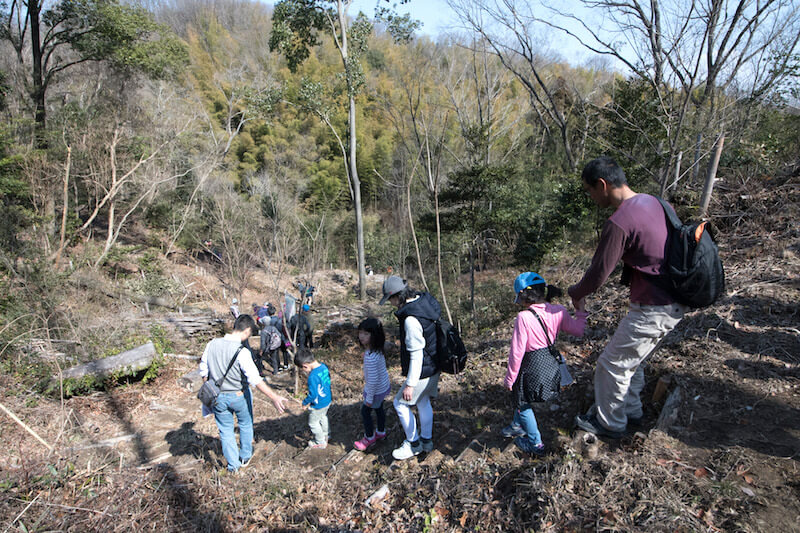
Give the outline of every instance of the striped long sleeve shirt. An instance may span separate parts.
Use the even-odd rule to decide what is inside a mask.
[[[364,398],[370,403],[376,395],[390,392],[391,387],[388,372],[386,366],[384,354],[378,351],[368,350],[364,353],[364,364],[363,362],[365,386],[364,387]]]

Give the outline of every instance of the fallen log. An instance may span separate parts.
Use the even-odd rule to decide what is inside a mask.
[[[115,374],[132,374],[147,369],[152,363],[156,355],[156,351],[152,342],[116,355],[93,361],[64,370],[61,374],[62,379],[77,379],[89,376],[100,378],[105,378]],[[54,374],[53,379],[58,380],[59,376]]]

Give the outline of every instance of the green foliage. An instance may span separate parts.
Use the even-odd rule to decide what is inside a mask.
[[[552,181],[541,183],[529,190],[530,205],[535,207],[526,219],[528,223],[520,228],[521,234],[514,253],[515,263],[522,265],[537,264],[548,254],[560,249],[567,250],[571,246],[570,237],[575,231],[594,229],[588,222],[590,214],[594,212],[591,202],[583,191],[580,177],[567,175],[557,177]]]
[[[62,29],[59,35],[60,41],[70,44],[85,60],[108,60],[116,67],[126,70],[139,71],[152,78],[168,78],[177,75],[188,62],[188,53],[185,45],[168,27],[156,23],[151,13],[143,8],[120,3],[116,0],[63,0],[44,13],[43,20],[49,27],[59,24]]]
[[[126,288],[135,294],[151,297],[163,297],[166,295],[175,295],[181,293],[182,287],[180,284],[170,277],[163,276],[159,274],[152,274],[142,278],[138,276],[134,277],[125,281]]]
[[[439,200],[442,207],[441,221],[443,230],[450,231],[461,231],[469,247],[485,249],[505,241],[519,226],[524,214],[525,205],[521,201],[519,177],[514,168],[509,166],[494,166],[476,165],[456,172],[449,176],[449,185],[441,192]]]
[[[24,162],[21,156],[9,154],[13,141],[9,132],[4,126],[0,131],[0,207],[0,253],[6,251],[11,255],[17,254],[21,247],[21,243],[19,239],[22,230],[30,226],[34,218],[33,205],[28,184],[24,180],[21,175],[22,166]],[[6,267],[4,262],[0,266],[0,272]]]
[[[159,323],[155,323],[150,326],[150,335],[149,340],[153,342],[157,354],[162,357],[165,352],[169,352],[174,349],[169,332]]]
[[[269,42],[270,51],[279,51],[286,59],[289,68],[294,74],[298,68],[310,55],[310,48],[319,44],[318,32],[326,26],[325,15],[318,0],[281,0],[275,4],[273,15],[273,27]]]
[[[421,28],[423,24],[419,21],[411,18],[410,14],[399,15],[392,9],[380,6],[376,6],[376,19],[385,23],[388,31],[392,37],[395,44],[404,44],[410,42],[413,37],[414,32]]]
[[[309,208],[330,210],[342,206],[348,198],[346,178],[341,160],[321,160],[310,167],[309,171],[311,177],[307,191],[306,204]]]
[[[602,110],[602,115],[607,125],[607,131],[602,132],[603,138],[613,139],[611,155],[615,156],[620,163],[624,165],[628,182],[634,189],[651,180],[651,175],[648,170],[657,169],[665,163],[658,154],[656,149],[659,142],[665,147],[668,141],[667,132],[664,128],[663,115],[672,111],[663,109],[667,103],[661,100],[651,86],[643,80],[617,78],[609,88],[611,100]],[[630,160],[631,155],[635,155],[637,164],[625,164]]]
[[[163,271],[161,256],[158,250],[148,249],[138,258],[139,269],[147,274],[161,274]]]

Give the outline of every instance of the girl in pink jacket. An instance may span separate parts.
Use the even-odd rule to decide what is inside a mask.
[[[541,276],[532,272],[524,272],[517,277],[514,284],[516,302],[526,308],[517,315],[511,340],[507,370],[504,381],[504,387],[512,392],[515,409],[513,422],[501,431],[505,437],[516,437],[515,444],[524,452],[536,455],[544,455],[544,448],[531,403],[551,399],[559,388],[560,375],[543,377],[543,368],[552,369],[553,359],[548,346],[552,344],[560,331],[579,337],[583,335],[588,314],[584,308],[577,309],[574,319],[565,307],[550,303],[551,299],[564,293],[556,287],[549,286]],[[547,383],[554,378],[557,383]]]

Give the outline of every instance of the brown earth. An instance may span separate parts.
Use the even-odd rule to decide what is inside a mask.
[[[57,448],[51,454],[2,414],[0,442],[0,518],[9,531],[59,530],[312,531],[597,531],[800,531],[800,225],[800,181],[796,178],[718,187],[713,208],[727,276],[727,294],[712,307],[689,314],[669,337],[647,367],[646,414],[642,428],[623,439],[587,443],[583,432],[575,431],[573,418],[591,403],[592,366],[627,307],[624,290],[610,282],[589,301],[589,330],[583,339],[565,338],[558,343],[571,364],[576,381],[556,403],[535,408],[550,453],[540,460],[524,456],[498,434],[510,417],[506,394],[501,387],[514,308],[506,301],[492,303],[498,326],[479,331],[468,327],[469,368],[459,377],[444,376],[435,406],[435,451],[402,463],[392,462],[391,451],[403,438],[391,407],[388,416],[390,437],[367,453],[354,452],[352,442],[360,436],[361,365],[352,324],[370,312],[382,316],[390,327],[395,323],[387,308],[349,303],[353,279],[343,272],[315,274],[320,305],[315,308],[317,356],[331,368],[336,403],[330,410],[332,438],[327,450],[305,450],[308,432],[305,414],[294,405],[280,417],[262,396],[255,399],[256,454],[251,466],[235,476],[226,474],[214,421],[200,416],[197,400],[176,381],[197,363],[171,358],[154,383],[134,383],[62,402],[21,390],[15,376],[2,376],[2,402]],[[186,265],[175,268],[187,280],[194,270],[208,294],[207,304],[223,316],[228,308],[219,283],[202,269]],[[589,258],[584,255],[572,264],[542,268],[551,282],[563,286],[577,279]],[[666,395],[652,401],[656,383],[669,376],[668,394],[681,391],[672,419],[659,424]],[[513,271],[486,271],[478,274],[478,291],[492,281],[510,287]],[[277,296],[257,289],[270,283],[258,277],[243,300]],[[284,394],[292,394],[293,377],[283,373],[270,383]],[[202,341],[180,340],[180,352],[199,354]],[[400,379],[396,353],[388,354],[395,391]],[[368,505],[364,501],[385,484],[389,490],[382,500]]]

